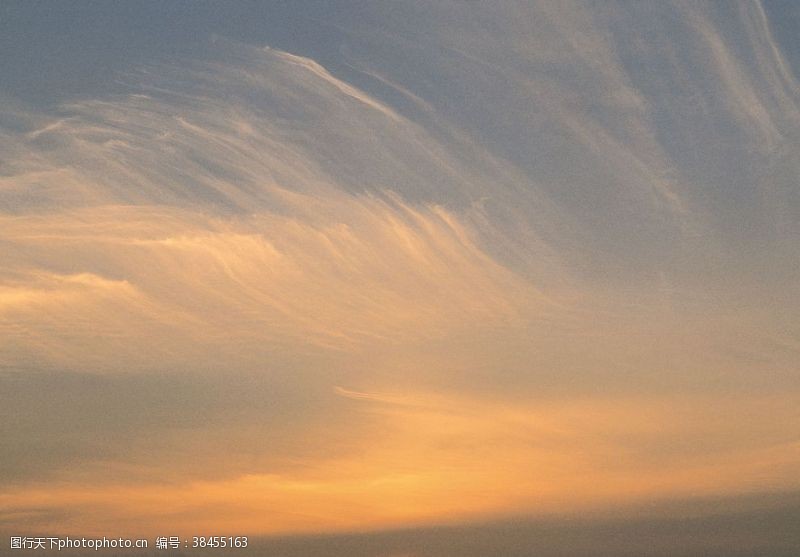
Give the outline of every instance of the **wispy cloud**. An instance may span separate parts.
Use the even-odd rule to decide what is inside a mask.
[[[796,401],[798,206],[794,189],[798,128],[796,82],[760,4],[730,6],[504,5],[493,7],[444,3],[430,6],[367,7],[367,16],[399,23],[362,30],[336,21],[349,42],[338,73],[305,56],[217,39],[213,59],[129,70],[122,94],[74,100],[48,112],[7,104],[0,129],[0,383],[0,434],[10,441],[0,469],[0,510],[13,522],[61,532],[131,528],[131,533],[163,526],[275,532],[371,528],[572,510],[678,496],[796,489],[799,468]]]

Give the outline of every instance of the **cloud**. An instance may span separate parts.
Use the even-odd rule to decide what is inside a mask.
[[[5,520],[65,533],[91,523],[97,532],[195,526],[275,532],[372,528],[574,510],[689,495],[796,489],[797,462],[797,245],[793,183],[797,125],[794,81],[760,7],[639,6],[624,12],[613,6],[416,6],[369,6],[368,16],[400,22],[397,29],[348,30],[340,74],[304,56],[217,39],[213,59],[129,70],[121,94],[73,100],[45,113],[8,104],[2,116],[0,195],[0,406],[9,447],[0,472]]]

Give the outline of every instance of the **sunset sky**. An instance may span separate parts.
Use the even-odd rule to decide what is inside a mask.
[[[536,555],[623,555],[651,545],[634,520],[706,520],[722,512],[725,527],[679,531],[706,555],[734,555],[797,554],[800,542],[781,522],[800,513],[800,5],[792,2],[474,2],[462,1],[152,2],[30,2],[0,1],[0,530],[3,554],[11,535],[169,536],[248,535],[309,543],[298,555],[323,555],[317,534],[341,540],[330,556],[450,557],[448,541],[475,535],[487,555],[529,555],[532,524],[623,517],[614,545],[581,545],[568,532]],[[739,540],[717,534],[751,513],[761,530]],[[515,550],[491,540],[497,525],[514,524]],[[673,536],[655,539],[667,556],[681,554]],[[375,537],[399,531],[415,545]]]

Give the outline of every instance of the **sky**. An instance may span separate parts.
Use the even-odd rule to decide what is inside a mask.
[[[800,6],[791,2],[357,2],[3,2],[0,6],[0,535],[128,536],[248,535],[264,543],[250,553],[440,557],[457,554],[625,555],[649,548],[659,555],[791,555],[800,545],[790,526],[800,510],[800,89]]]

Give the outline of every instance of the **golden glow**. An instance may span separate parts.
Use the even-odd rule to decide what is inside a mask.
[[[800,460],[800,443],[782,442],[766,447],[739,439],[742,431],[757,437],[771,429],[770,420],[742,420],[741,415],[761,416],[767,408],[775,419],[796,420],[798,411],[790,399],[627,399],[554,401],[532,406],[487,403],[478,399],[450,399],[435,395],[402,396],[360,392],[339,388],[336,393],[353,401],[367,420],[379,422],[378,434],[361,439],[353,454],[307,462],[286,473],[247,474],[224,480],[134,484],[98,483],[94,477],[77,482],[70,479],[13,489],[0,496],[0,504],[7,508],[71,508],[69,519],[56,524],[45,518],[33,518],[34,525],[66,533],[91,526],[97,534],[121,527],[131,534],[146,532],[155,534],[166,525],[186,534],[196,531],[267,533],[356,530],[427,523],[443,523],[515,513],[538,514],[593,509],[612,503],[627,503],[656,498],[750,492],[796,487]],[[725,448],[716,455],[703,455],[700,444],[718,442]]]

